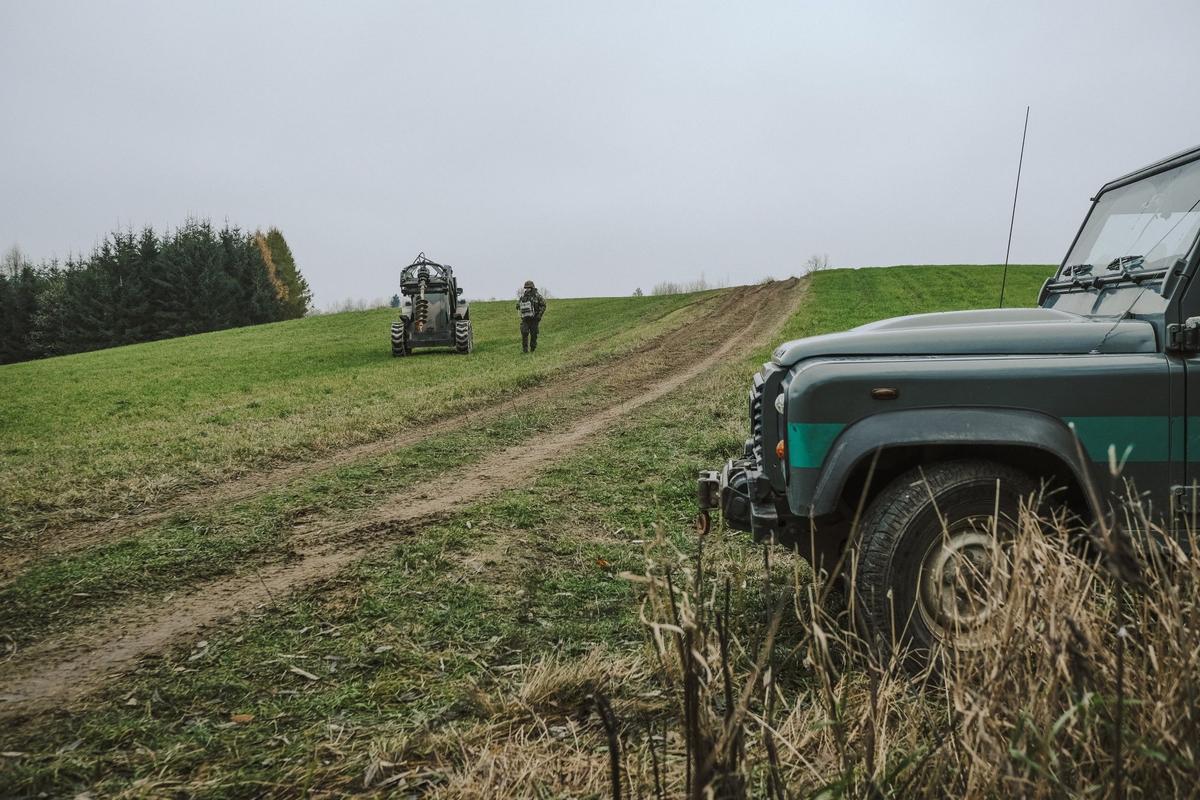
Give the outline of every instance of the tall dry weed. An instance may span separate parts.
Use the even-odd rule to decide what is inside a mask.
[[[831,585],[796,570],[786,582],[768,567],[751,613],[730,598],[731,583],[720,560],[681,556],[648,572],[643,616],[663,680],[678,699],[679,747],[655,754],[663,778],[643,789],[649,796],[734,798],[748,797],[1200,797],[1200,570],[1194,533],[1179,541],[1154,528],[1134,504],[1116,520],[1088,532],[1026,509],[1007,555],[1012,578],[988,641],[974,650],[934,653],[914,672],[912,654],[869,647],[855,631],[854,602],[826,603]]]
[[[710,533],[692,554],[677,552],[660,536],[649,552],[645,574],[628,577],[641,587],[641,617],[646,635],[645,654],[591,653],[579,659],[551,656],[528,664],[509,681],[477,692],[475,723],[380,744],[365,786],[376,789],[408,787],[433,797],[820,798],[1155,798],[1200,796],[1200,576],[1195,535],[1172,541],[1135,510],[1090,532],[1025,509],[1007,555],[1012,578],[988,641],[972,651],[935,653],[914,672],[912,654],[867,644],[856,621],[854,599],[838,600],[840,582],[812,575],[796,557],[766,547],[759,567],[747,568],[741,534]]]

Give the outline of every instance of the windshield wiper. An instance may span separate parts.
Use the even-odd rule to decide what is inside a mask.
[[[1061,280],[1050,283],[1047,288],[1051,290],[1064,290],[1077,287],[1090,287],[1096,282],[1096,278],[1092,276],[1093,264],[1081,264],[1067,265],[1060,273]]]
[[[1163,278],[1170,272],[1170,268],[1147,269],[1145,265],[1145,257],[1141,255],[1125,255],[1112,260],[1106,267],[1107,272],[1116,273],[1096,277],[1096,286],[1129,282],[1140,285],[1144,281]]]
[[[1139,263],[1139,267],[1134,269],[1109,267],[1113,272],[1107,275],[1098,276],[1094,281],[1097,287],[1128,282],[1138,285],[1144,282],[1165,278],[1170,272],[1170,268],[1147,269],[1141,268]]]
[[[1127,272],[1134,270],[1143,270],[1145,258],[1141,255],[1125,255],[1112,260],[1107,266],[1107,270],[1111,271],[1120,270]]]

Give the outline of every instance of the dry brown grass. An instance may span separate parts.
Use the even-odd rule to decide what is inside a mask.
[[[411,791],[438,798],[532,798],[598,796],[608,787],[609,753],[604,744],[603,721],[594,713],[595,698],[623,695],[615,709],[624,719],[665,712],[667,702],[660,692],[641,697],[627,689],[644,686],[654,676],[640,655],[620,655],[596,648],[579,658],[553,654],[514,669],[494,672],[492,685],[475,687],[469,699],[474,708],[469,721],[432,730],[421,730],[376,741],[361,786],[370,791]]]
[[[855,634],[853,602],[836,608],[823,600],[828,586],[796,571],[789,582],[764,589],[762,603],[769,621],[749,628],[729,616],[728,585],[718,556],[705,565],[693,557],[647,575],[646,621],[662,664],[662,678],[675,688],[683,750],[659,754],[676,797],[1198,797],[1200,706],[1200,572],[1194,535],[1181,547],[1136,512],[1090,533],[1091,547],[1080,546],[1085,532],[1026,511],[1009,555],[1015,576],[989,644],[969,653],[937,653],[925,669],[913,672],[910,653],[880,657]],[[1152,535],[1129,535],[1133,526]]]
[[[1181,547],[1152,531],[1151,538],[1127,533],[1132,525],[1145,530],[1148,522],[1136,513],[1084,536],[1085,532],[1026,511],[1009,553],[1015,578],[989,644],[969,653],[938,653],[924,670],[914,671],[906,653],[882,657],[853,633],[854,604],[829,601],[829,589],[794,558],[776,553],[756,575],[744,565],[745,546],[716,532],[702,545],[703,557],[675,552],[660,537],[644,575],[628,576],[644,588],[642,612],[647,638],[643,652],[618,654],[597,648],[580,659],[555,654],[500,674],[473,693],[471,722],[377,742],[362,787],[370,791],[408,790],[439,798],[643,797],[648,798],[1199,797],[1197,751],[1200,746],[1200,570],[1193,536]]]

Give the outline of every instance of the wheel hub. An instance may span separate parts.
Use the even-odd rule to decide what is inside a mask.
[[[965,519],[950,528],[942,539],[931,546],[922,563],[918,608],[925,624],[943,643],[959,649],[977,647],[986,642],[988,621],[1003,601],[1009,572],[1007,557],[990,528],[990,518]]]

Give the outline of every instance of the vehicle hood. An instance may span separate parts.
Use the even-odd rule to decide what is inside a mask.
[[[1052,309],[998,309],[946,312],[912,315],[877,321],[845,332],[799,339],[782,344],[773,352],[772,361],[787,368],[804,359],[821,356],[964,355],[1130,353],[1157,352],[1156,333],[1150,322],[1086,317]]]

